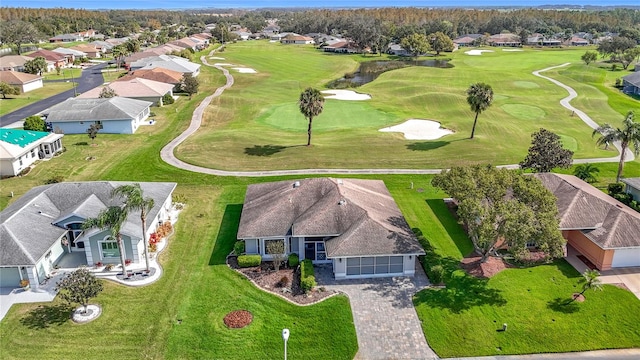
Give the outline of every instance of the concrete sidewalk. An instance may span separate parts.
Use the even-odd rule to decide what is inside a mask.
[[[635,348],[633,349],[623,349],[601,350],[581,352],[559,353],[536,354],[522,355],[488,356],[482,357],[450,358],[452,360],[567,360],[590,359],[623,360],[632,360],[640,359],[640,349]]]

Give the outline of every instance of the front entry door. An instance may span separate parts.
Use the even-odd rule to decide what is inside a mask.
[[[315,247],[315,243],[305,243],[305,259],[309,259],[313,261],[316,259]]]

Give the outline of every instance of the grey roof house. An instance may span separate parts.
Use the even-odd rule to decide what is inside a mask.
[[[335,279],[399,276],[414,276],[416,257],[425,253],[383,182],[378,180],[315,178],[295,181],[282,181],[249,185],[247,190],[237,235],[238,240],[244,240],[247,254],[260,254],[264,260],[271,260],[273,255],[269,253],[269,242],[284,242],[286,254],[297,253],[300,259],[310,259],[315,263],[331,263]]]
[[[98,125],[101,133],[124,134],[133,134],[138,128],[149,116],[152,102],[121,97],[91,99],[81,98],[70,98],[42,112],[46,115],[46,121],[51,123],[54,129],[58,128],[66,134],[84,134],[92,123]]]
[[[101,182],[87,182],[59,183],[34,187],[0,213],[0,287],[18,287],[21,280],[29,280],[32,288],[37,288],[54,270],[55,266],[65,254],[73,252],[83,253],[86,258],[86,265],[92,265],[99,263],[119,263],[120,250],[109,234],[109,230],[92,229],[84,231],[80,228],[86,219],[97,216],[100,211],[110,206],[120,206],[123,198],[112,198],[111,191],[126,182]],[[147,235],[152,234],[161,223],[168,220],[172,204],[172,195],[177,183],[149,183],[139,183],[145,196],[154,199],[154,206],[147,215]],[[130,213],[121,229],[125,258],[130,259],[134,266],[144,260],[143,251],[145,246],[141,232],[141,222],[139,213]]]
[[[623,83],[623,92],[627,94],[631,94],[640,95],[640,66],[636,66],[635,72],[629,75],[622,77]]]
[[[626,185],[625,188],[625,192],[633,197],[633,199],[639,202],[640,202],[640,177],[635,177],[633,178],[627,178],[621,179],[621,183],[622,182]]]
[[[550,173],[539,173],[534,175],[556,196],[560,219],[560,229],[568,244],[574,248],[600,270],[607,270],[612,268],[640,266],[640,214],[617,200],[575,176]]]

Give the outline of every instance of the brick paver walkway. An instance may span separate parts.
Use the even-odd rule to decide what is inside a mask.
[[[319,286],[337,290],[345,293],[349,296],[358,340],[359,350],[355,358],[364,360],[379,359],[437,359],[438,357],[428,345],[412,302],[412,296],[430,283],[419,265],[416,269],[416,276],[412,278],[406,277],[383,278],[356,280],[334,280],[330,265],[316,266],[316,276]]]

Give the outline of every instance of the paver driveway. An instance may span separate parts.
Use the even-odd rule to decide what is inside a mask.
[[[412,302],[412,296],[418,291],[430,284],[421,267],[416,266],[416,276],[412,278],[406,277],[383,278],[355,280],[334,280],[330,265],[316,266],[316,276],[318,285],[343,292],[349,296],[358,340],[359,350],[355,359],[437,359],[438,357],[428,345],[424,336],[420,322]]]

